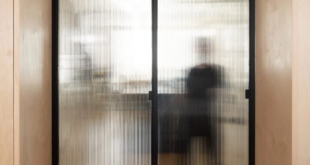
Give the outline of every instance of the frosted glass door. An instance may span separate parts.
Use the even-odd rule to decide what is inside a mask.
[[[151,103],[148,98],[148,93],[151,89],[152,52],[151,47],[151,0],[59,0],[59,109],[59,165],[149,165],[151,154],[150,142],[151,138]]]

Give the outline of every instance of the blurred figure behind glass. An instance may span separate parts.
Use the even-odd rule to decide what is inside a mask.
[[[212,44],[210,38],[201,37],[196,40],[196,47],[200,64],[191,68],[186,82],[187,92],[186,99],[187,97],[187,106],[185,114],[182,121],[186,123],[187,134],[185,142],[186,154],[189,154],[190,148],[190,142],[192,138],[197,137],[202,137],[204,140],[204,150],[206,150],[209,156],[208,159],[211,165],[220,165],[220,147],[217,145],[220,137],[218,133],[218,126],[216,118],[217,114],[216,110],[212,107],[216,92],[215,94],[211,89],[216,87],[220,82],[220,70],[218,66],[211,64],[210,60],[210,56],[212,48]],[[183,156],[180,164],[189,164],[194,161],[186,158],[188,157]]]

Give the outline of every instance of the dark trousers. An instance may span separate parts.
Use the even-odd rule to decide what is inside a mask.
[[[220,127],[217,121],[216,114],[215,110],[212,110],[211,104],[204,100],[190,99],[187,104],[186,113],[183,115],[179,130],[184,132],[183,135],[186,135],[181,139],[184,139],[181,147],[179,147],[184,149],[182,153],[184,156],[178,161],[178,165],[190,165],[191,160],[189,158],[190,149],[191,143],[191,139],[195,137],[200,137],[204,140],[202,144],[203,151],[207,152],[206,156],[208,156],[208,165],[221,165],[221,147],[220,143],[221,135]]]

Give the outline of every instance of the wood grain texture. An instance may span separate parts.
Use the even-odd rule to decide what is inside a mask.
[[[13,1],[0,0],[0,43],[0,122],[1,120],[0,129],[0,165],[13,165],[13,56]]]
[[[292,22],[292,0],[257,0],[256,3],[256,92],[256,165],[291,165],[292,161],[292,64]]]
[[[309,8],[310,2],[309,0],[293,0],[293,17],[294,21],[293,34],[294,34],[293,41],[293,81],[293,126],[294,130],[293,137],[294,150],[293,151],[294,161],[294,165],[310,165],[310,135],[309,126],[310,122],[309,118],[310,114],[310,71],[310,54],[309,56],[310,48],[309,44],[310,42],[310,33],[309,29],[310,25],[310,20],[309,18],[310,12]]]
[[[20,139],[21,137],[20,145],[21,149],[20,154],[20,159],[23,165],[47,165],[51,164],[51,84],[51,12],[51,0],[24,0],[20,2]]]
[[[20,17],[19,12],[19,0],[14,0],[14,165],[20,165],[20,128],[20,103],[19,98],[20,94],[20,90],[19,86],[20,82],[20,71],[19,66],[20,68],[19,55],[19,50],[20,46],[19,33],[20,29],[19,18]]]

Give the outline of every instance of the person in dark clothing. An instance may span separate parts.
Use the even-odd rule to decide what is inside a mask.
[[[186,96],[187,100],[187,106],[185,114],[183,118],[185,125],[182,129],[186,128],[187,132],[186,139],[184,143],[187,153],[189,153],[190,147],[190,140],[194,137],[203,137],[205,141],[205,148],[210,154],[210,159],[211,165],[220,165],[220,148],[218,144],[220,138],[218,132],[218,126],[216,118],[216,110],[212,106],[212,101],[215,96],[215,92],[210,92],[211,89],[217,87],[220,83],[220,74],[221,69],[217,66],[209,63],[208,60],[208,56],[210,52],[210,41],[206,38],[200,38],[197,43],[200,57],[201,64],[194,67],[190,70],[187,80],[186,84],[187,88],[187,92]],[[189,160],[185,156],[179,164],[187,165]]]

